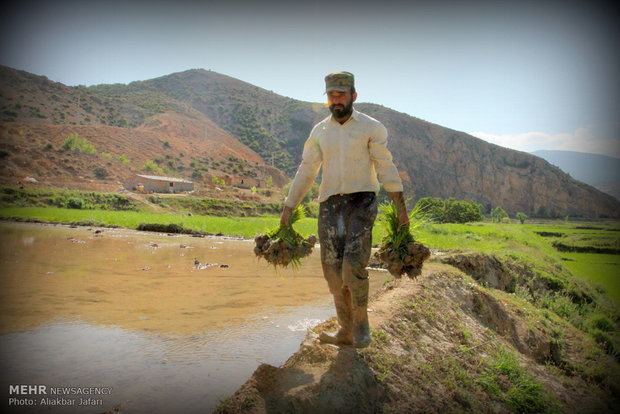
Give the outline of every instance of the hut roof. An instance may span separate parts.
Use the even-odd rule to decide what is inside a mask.
[[[158,180],[175,182],[186,183],[192,183],[192,181],[189,181],[184,179],[172,177],[159,176],[145,175],[137,174],[138,177],[140,177],[152,180]]]

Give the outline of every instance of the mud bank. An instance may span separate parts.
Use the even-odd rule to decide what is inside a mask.
[[[546,309],[540,309],[511,293],[532,276],[527,270],[497,257],[476,254],[472,256],[442,256],[442,264],[436,256],[416,280],[402,279],[391,282],[374,295],[369,304],[369,312],[373,342],[364,350],[320,344],[317,338],[321,331],[335,329],[336,321],[330,320],[309,331],[299,350],[279,368],[263,363],[236,393],[221,403],[215,413],[325,413],[522,412],[615,412],[619,399],[620,372],[617,361],[587,334]],[[532,286],[545,286],[545,280],[536,280]]]

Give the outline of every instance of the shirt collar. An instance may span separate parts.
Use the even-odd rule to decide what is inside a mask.
[[[358,119],[359,121],[359,116],[360,114],[354,107],[351,115],[351,119],[352,118],[357,121]]]

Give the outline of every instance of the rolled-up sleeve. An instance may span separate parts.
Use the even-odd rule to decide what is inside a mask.
[[[317,176],[322,163],[322,155],[319,142],[313,131],[305,143],[302,157],[302,161],[297,171],[284,204],[289,207],[294,209],[298,206],[305,195],[310,189],[314,181]]]
[[[399,192],[403,191],[403,186],[399,175],[397,169],[392,160],[392,156],[387,147],[387,138],[388,134],[386,129],[382,124],[378,124],[369,141],[369,147],[370,155],[375,167],[379,179],[387,192]]]

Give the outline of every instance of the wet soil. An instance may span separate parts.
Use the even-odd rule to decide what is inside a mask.
[[[334,331],[338,326],[334,318],[311,329],[297,352],[280,367],[262,363],[247,382],[217,408],[216,413],[380,413],[490,412],[501,413],[524,412],[616,412],[618,398],[613,386],[618,370],[612,356],[589,352],[596,346],[592,339],[570,326],[562,324],[564,343],[558,348],[550,322],[541,323],[542,315],[530,307],[508,299],[504,283],[498,283],[496,288],[481,287],[454,266],[441,263],[436,259],[425,265],[421,275],[415,280],[404,278],[395,280],[374,294],[369,303],[369,316],[373,340],[368,348],[361,350],[348,346],[339,347],[320,343],[318,336],[323,331]],[[545,394],[537,397],[538,408],[523,411],[515,409],[514,402],[497,394],[487,392],[478,383],[487,373],[488,362],[499,349],[509,349],[523,369],[544,389]],[[480,261],[479,273],[490,273],[489,280],[495,280],[505,266],[496,258]],[[593,385],[587,372],[579,372],[584,365],[597,367],[601,372],[600,385]],[[501,382],[499,389],[515,391],[509,378],[497,378]],[[535,398],[526,393],[524,398]]]

